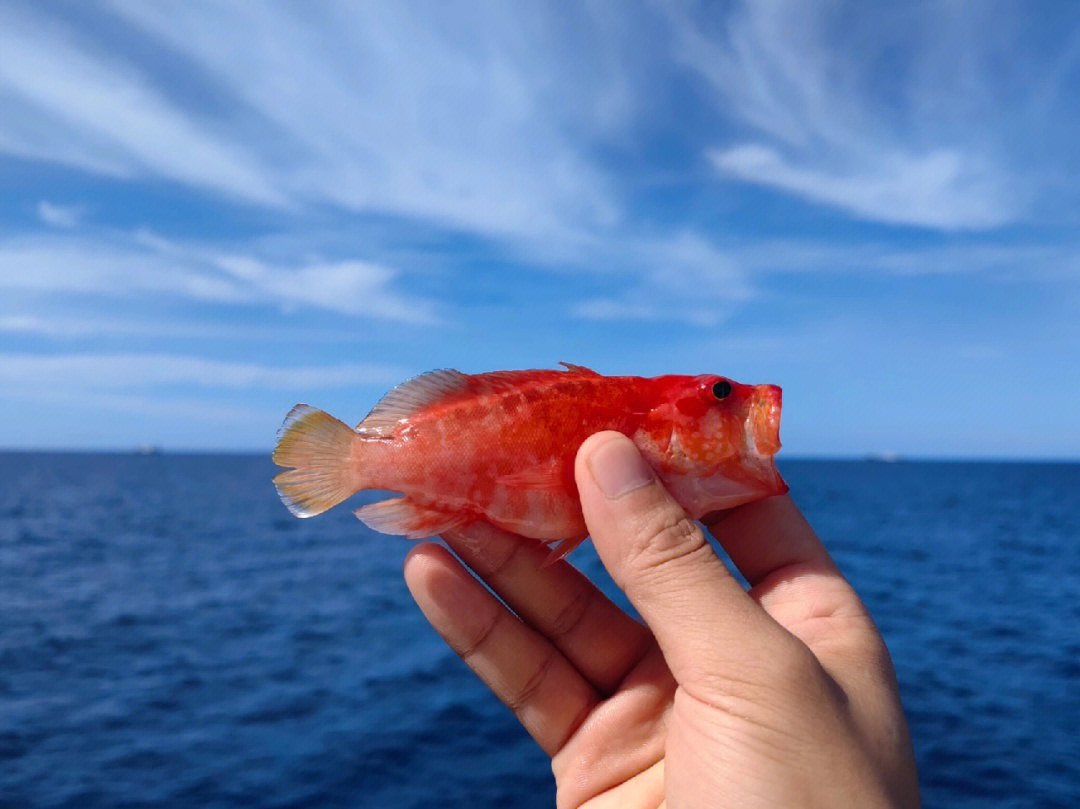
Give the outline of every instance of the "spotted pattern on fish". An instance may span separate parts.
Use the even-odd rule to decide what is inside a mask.
[[[474,375],[447,370],[422,375],[392,390],[354,430],[313,407],[298,405],[285,421],[273,460],[290,469],[274,479],[284,501],[299,516],[310,516],[331,507],[361,488],[376,488],[400,492],[401,502],[362,508],[357,515],[380,530],[417,537],[430,528],[462,525],[479,520],[544,541],[569,540],[559,552],[586,536],[572,470],[576,451],[585,438],[599,430],[617,430],[629,436],[692,518],[788,490],[772,460],[779,447],[780,389],[772,385],[743,385],[721,376],[607,377],[577,365],[562,370],[506,371]]]

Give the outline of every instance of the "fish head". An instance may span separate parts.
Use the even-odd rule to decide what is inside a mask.
[[[653,412],[648,428],[650,448],[657,454],[654,465],[665,483],[691,516],[699,518],[705,514],[787,491],[788,487],[776,468],[773,457],[780,448],[779,427],[782,403],[782,389],[775,385],[744,385],[721,375],[673,378],[661,403]]]

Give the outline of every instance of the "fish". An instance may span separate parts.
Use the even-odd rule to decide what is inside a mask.
[[[582,366],[563,363],[564,368],[466,374],[449,368],[425,373],[390,390],[355,428],[312,406],[298,403],[285,418],[272,459],[285,470],[272,480],[283,502],[297,517],[310,517],[332,508],[362,489],[388,490],[396,495],[358,508],[354,514],[372,530],[416,539],[443,534],[481,520],[504,530],[547,543],[552,550],[546,564],[563,557],[588,537],[574,478],[575,453],[589,435],[606,429],[621,432],[633,441],[665,487],[693,519],[789,490],[773,462],[778,449],[782,391],[777,385],[745,385],[719,375],[607,376]]]

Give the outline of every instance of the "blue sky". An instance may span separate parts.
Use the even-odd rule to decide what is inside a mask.
[[[478,371],[576,362],[611,374],[716,373],[785,387],[784,453],[805,456],[894,452],[923,456],[1080,457],[1080,14],[1072,2],[422,3],[0,2],[0,447],[269,449],[284,413],[301,400],[357,422],[385,390],[408,376],[439,366]]]

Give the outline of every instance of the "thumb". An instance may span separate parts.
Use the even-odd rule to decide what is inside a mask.
[[[655,636],[676,680],[683,686],[709,687],[747,670],[754,660],[768,661],[788,639],[775,622],[748,596],[707,543],[700,528],[668,493],[631,440],[618,432],[602,432],[589,437],[578,450],[575,473],[584,516],[597,552],[616,584],[623,590]]]

